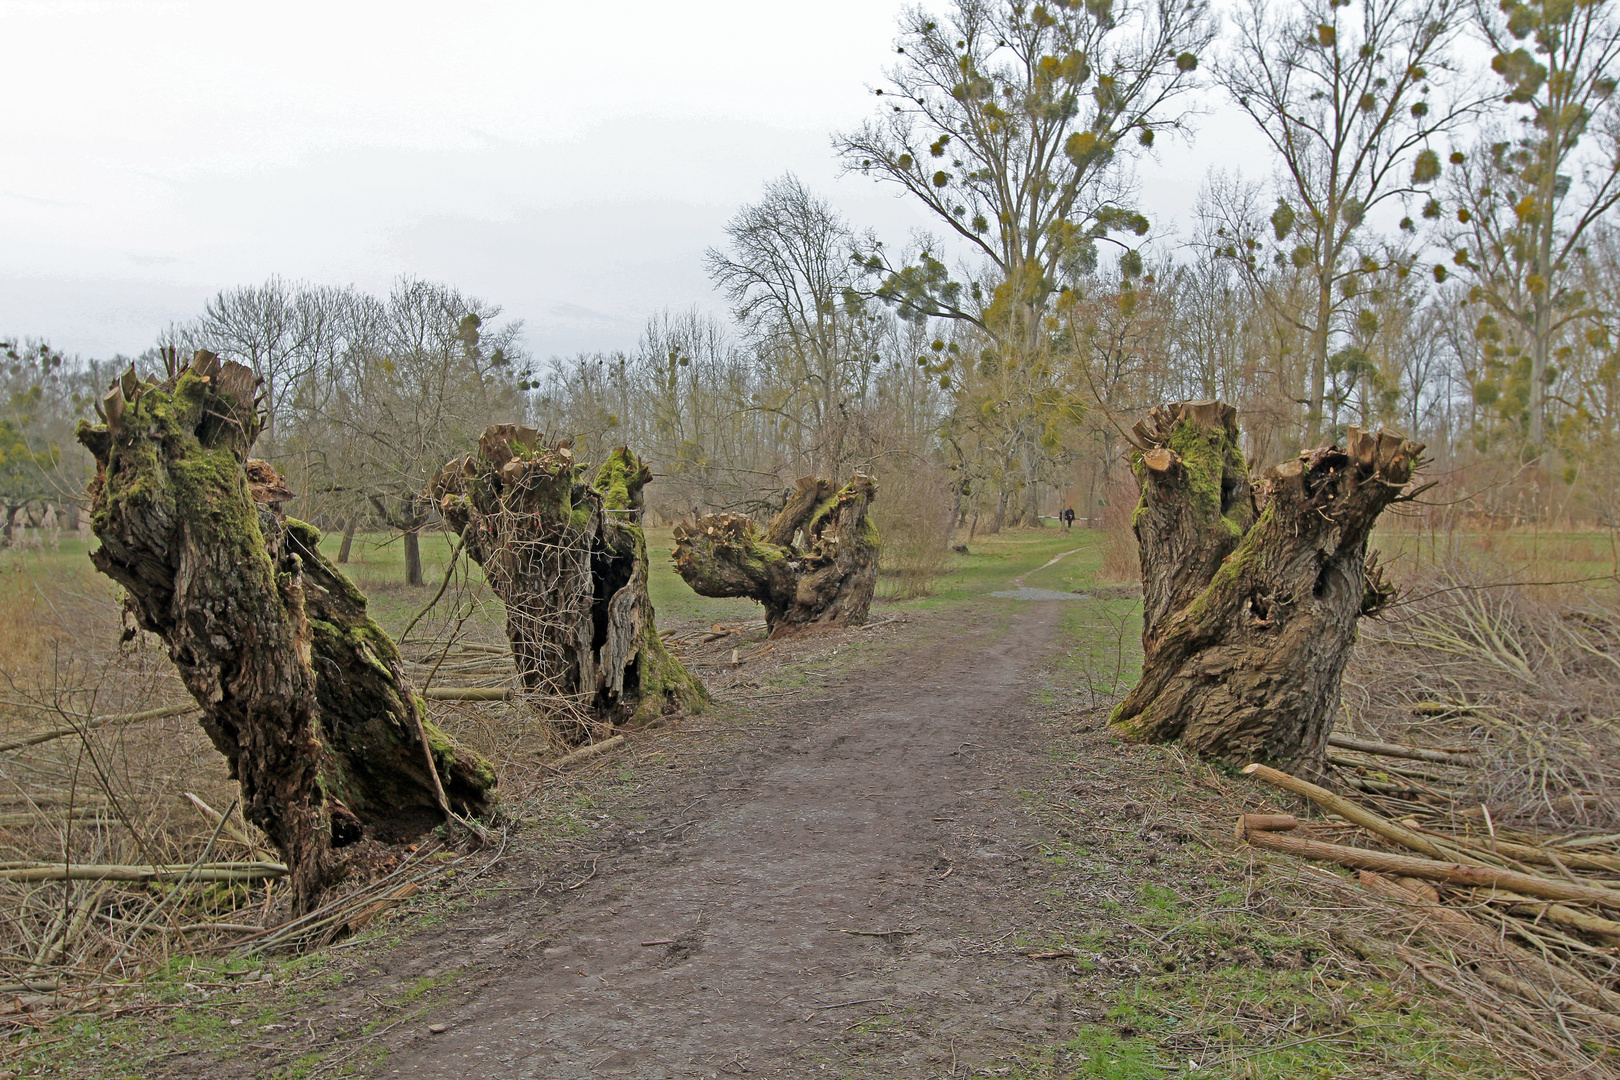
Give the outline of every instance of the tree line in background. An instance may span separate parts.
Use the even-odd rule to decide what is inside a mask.
[[[434,521],[426,479],[495,420],[518,420],[575,441],[589,460],[628,444],[654,468],[647,510],[667,522],[713,510],[774,511],[799,475],[873,474],[887,563],[925,579],[953,526],[997,532],[1073,499],[1083,520],[1134,499],[1123,430],[1151,404],[1216,397],[1240,408],[1249,458],[1262,465],[1384,423],[1420,440],[1467,500],[1459,509],[1494,522],[1596,522],[1613,528],[1620,511],[1620,241],[1612,211],[1620,193],[1620,23],[1613,0],[1319,0],[1282,4],[1243,0],[1219,23],[1199,0],[960,0],[946,14],[906,13],[874,119],[833,139],[844,166],[906,193],[938,226],[898,247],[856,230],[822,197],[785,175],[734,216],[705,268],[731,307],[731,322],[695,311],[654,314],[635,349],[534,362],[499,308],[443,285],[402,278],[387,296],[280,281],[220,292],[196,319],[166,331],[157,348],[213,350],[262,376],[266,424],[259,446],[301,495],[294,512],[345,534],[380,524],[405,536],[409,578],[422,579],[414,538]],[[129,360],[77,361],[34,341],[6,345],[0,472],[7,527],[69,506],[89,467],[70,431]],[[1152,208],[1136,202],[1132,166],[1163,135],[1195,127],[1192,91],[1225,93],[1272,150],[1265,177],[1207,176],[1190,237],[1150,246]]]

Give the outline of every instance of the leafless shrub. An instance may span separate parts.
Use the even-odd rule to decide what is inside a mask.
[[[946,571],[952,534],[951,498],[946,477],[941,470],[922,460],[904,460],[883,470],[877,476],[879,487],[869,513],[881,536],[879,563],[881,577],[886,583],[882,589],[889,599],[905,599],[928,595],[934,580]]]
[[[1136,486],[1133,481],[1114,481],[1107,490],[1106,504],[1102,511],[1102,527],[1104,531],[1100,577],[1105,580],[1137,582],[1141,580],[1141,570],[1136,539],[1133,528],[1133,517],[1138,498]]]

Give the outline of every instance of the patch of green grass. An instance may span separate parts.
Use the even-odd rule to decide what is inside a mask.
[[[455,973],[451,972],[432,976],[423,976],[419,978],[398,996],[397,1003],[401,1005],[410,1005],[420,1000],[434,990],[448,985],[455,980]]]
[[[1039,583],[1070,561],[1092,574],[1100,563],[1100,534],[1044,528],[1040,530],[1010,529],[998,535],[980,535],[967,543],[969,555],[953,554],[947,573],[934,582],[931,595],[924,598],[889,603],[884,606],[902,610],[936,610],[981,597],[987,593],[1013,587],[1012,579],[1028,573],[1024,586],[1050,588],[1057,586]],[[1075,548],[1083,549],[1044,571],[1036,571],[1046,562]]]
[[[764,608],[756,602],[740,598],[713,598],[701,596],[692,590],[675,572],[671,556],[674,544],[671,528],[646,528],[645,532],[647,544],[649,569],[648,590],[657,617],[661,623],[700,621],[708,624],[745,622],[763,618]]]

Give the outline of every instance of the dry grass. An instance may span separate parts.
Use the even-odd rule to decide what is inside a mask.
[[[59,731],[60,736],[0,753],[0,868],[0,1002],[0,1023],[36,1027],[41,1014],[59,1009],[117,1010],[142,977],[186,955],[236,949],[301,946],[330,940],[379,915],[376,898],[443,870],[441,861],[419,866],[429,847],[409,858],[383,851],[363,853],[349,882],[335,892],[319,918],[274,931],[287,918],[282,889],[262,868],[230,881],[116,881],[95,870],[96,880],[19,881],[5,873],[17,865],[46,866],[58,877],[99,867],[207,866],[273,862],[278,857],[259,831],[241,821],[237,784],[197,723],[195,710],[131,723],[97,723],[100,718],[192,703],[161,644],[146,634],[120,643],[120,614],[112,589],[91,570],[80,543],[59,552],[0,553],[0,595],[9,617],[0,625],[0,742],[13,743]],[[478,685],[512,678],[499,613],[463,575],[438,615],[422,625],[454,648],[406,647],[416,684]],[[429,717],[454,737],[486,754],[518,785],[553,745],[549,726],[516,707],[432,704]],[[456,658],[471,653],[477,665]]]

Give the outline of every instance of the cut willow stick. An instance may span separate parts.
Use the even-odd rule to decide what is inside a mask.
[[[1483,957],[1512,964],[1514,969],[1537,975],[1562,991],[1591,1006],[1608,1011],[1620,1010],[1620,995],[1597,983],[1579,971],[1552,961],[1504,938],[1463,912],[1432,899],[1377,873],[1364,870],[1357,874],[1359,884],[1373,893],[1398,902],[1481,950]]]
[[[1620,891],[1531,876],[1490,866],[1476,866],[1374,851],[1263,831],[1250,831],[1243,838],[1253,846],[1318,861],[1332,862],[1345,867],[1470,887],[1495,887],[1541,899],[1590,903],[1620,912]]]
[[[250,854],[257,858],[262,845],[256,844],[243,827],[227,819],[225,827],[234,840],[249,848]],[[191,804],[211,822],[217,823],[222,819],[222,815],[198,796],[191,792],[183,792],[180,797]]]
[[[1481,965],[1476,970],[1477,975],[1497,988],[1508,992],[1532,1004],[1573,1015],[1587,1022],[1620,1034],[1620,1016],[1590,1007],[1563,994],[1549,994],[1546,990],[1497,970],[1488,965]]]
[[[546,767],[559,771],[600,755],[623,744],[626,740],[624,735],[615,735],[601,742],[586,746],[554,762],[542,762]]]
[[[1273,831],[1288,831],[1298,828],[1300,823],[1293,814],[1245,813],[1238,818],[1234,834],[1241,841],[1250,830]]]
[[[255,881],[284,876],[288,872],[284,864],[265,861],[191,865],[139,866],[108,864],[76,864],[44,863],[0,870],[0,880],[26,882],[82,880],[99,881],[170,882],[181,880],[215,882]]]
[[[63,821],[82,820],[110,812],[104,803],[90,806],[76,806],[51,814],[43,811],[18,813],[0,813],[0,828],[10,828],[25,827],[32,825],[55,825]]]
[[[1435,858],[1445,859],[1450,856],[1440,845],[1404,826],[1392,822],[1356,803],[1309,782],[1272,768],[1257,763],[1246,766],[1242,771],[1272,785],[1302,796],[1326,810],[1379,835],[1392,842]]]
[[[504,688],[465,688],[435,687],[419,691],[426,700],[455,701],[505,701],[514,700],[516,696],[512,690]]]
[[[1329,746],[1382,756],[1462,766],[1469,766],[1475,763],[1472,757],[1452,752],[1365,740],[1343,735],[1333,734],[1326,739]]]
[[[1584,854],[1560,849],[1555,855],[1540,847],[1497,839],[1489,840],[1477,837],[1462,837],[1425,830],[1419,830],[1443,838],[1460,847],[1495,853],[1523,863],[1555,867],[1560,863],[1573,870],[1620,871],[1620,857]]]
[[[98,717],[84,717],[81,723],[39,733],[0,744],[0,752],[11,751],[78,734],[104,726],[130,724],[183,715],[200,710],[194,702],[126,714],[117,714]]]
[[[1511,912],[1533,918],[1541,918],[1586,932],[1602,939],[1607,945],[1620,945],[1620,922],[1608,919],[1545,900],[1501,889],[1477,890],[1471,894],[1477,901],[1506,903]]]

